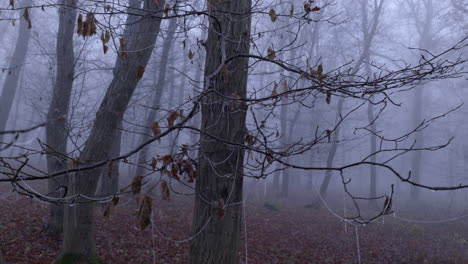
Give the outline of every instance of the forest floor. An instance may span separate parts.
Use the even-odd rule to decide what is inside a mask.
[[[361,264],[374,263],[442,264],[457,263],[468,263],[468,218],[441,223],[421,223],[409,222],[389,216],[366,226],[357,227],[347,224],[331,214],[325,207],[305,209],[303,203],[279,202],[271,206],[266,206],[262,203],[252,201],[246,205],[241,237],[240,259],[242,263],[356,263],[360,260]],[[97,208],[96,213],[98,254],[109,264],[131,263],[146,264],[157,263],[187,263],[193,202],[190,198],[175,197],[170,201],[155,200],[153,211],[153,224],[141,232],[138,227],[135,214],[136,204],[132,198],[123,198],[107,220],[103,216],[104,208]],[[0,200],[0,244],[5,260],[10,264],[52,263],[59,251],[62,238],[49,236],[44,229],[48,211],[45,205],[15,194],[7,195],[3,194]],[[443,218],[432,217],[428,212],[420,211],[425,220],[437,220]],[[399,211],[399,215],[412,216],[416,218],[419,215],[408,211]],[[173,240],[184,240],[179,243]]]

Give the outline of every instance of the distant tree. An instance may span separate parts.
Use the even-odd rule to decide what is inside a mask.
[[[19,23],[19,27],[18,36],[11,61],[7,70],[7,74],[0,97],[0,131],[5,130],[11,110],[15,95],[18,89],[18,85],[21,71],[25,63],[31,33],[32,21],[31,23],[32,15],[32,10],[26,9],[19,9],[23,11],[22,18]],[[18,4],[22,7],[32,6],[32,0],[24,0]],[[0,143],[3,141],[3,136],[0,134]],[[3,147],[0,144],[0,150]]]
[[[47,157],[47,166],[50,174],[66,169],[68,132],[67,121],[74,78],[75,58],[74,54],[73,41],[75,32],[76,10],[76,0],[61,0],[62,7],[59,10],[59,23],[57,37],[57,44],[56,48],[57,54],[57,70],[55,82],[52,93],[52,97],[47,116],[48,122],[46,126],[46,140],[47,148],[50,154]],[[58,204],[50,203],[50,214],[48,226],[48,231],[52,233],[61,233],[63,229],[63,204]],[[53,179],[49,179],[49,194],[53,197],[60,197],[65,195],[68,187],[68,176],[62,176]]]
[[[157,3],[153,1],[144,1],[143,6],[140,0],[130,0],[126,25],[120,41],[120,53],[116,61],[114,71],[114,77],[97,112],[93,127],[79,158],[79,163],[84,164],[107,159],[113,145],[115,133],[119,125],[138,82],[141,78],[151,54],[160,29],[162,11],[164,7],[164,0]],[[94,197],[97,183],[102,170],[98,168],[93,170],[79,173],[73,177],[70,190],[71,194],[77,194],[79,198],[75,207],[65,206],[64,238],[58,263],[94,263],[99,261],[97,256],[94,235],[93,208],[94,204],[85,197]],[[156,15],[149,16],[154,11]]]

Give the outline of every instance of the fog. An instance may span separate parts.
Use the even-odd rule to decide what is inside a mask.
[[[248,0],[202,1],[127,0],[119,1],[65,0],[10,0],[0,4],[0,191],[0,263],[455,263],[468,262],[468,104],[467,46],[468,26],[466,1],[402,0],[362,0],[252,1]]]

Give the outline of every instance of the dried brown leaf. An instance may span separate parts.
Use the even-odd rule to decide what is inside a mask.
[[[172,111],[166,119],[167,119],[168,123],[168,127],[171,128],[174,126],[174,122],[176,121],[179,116],[179,113],[176,111]]]
[[[143,65],[139,65],[138,67],[136,79],[139,80],[141,80],[143,76],[145,71],[145,67]]]
[[[143,176],[135,176],[132,181],[131,187],[133,195],[139,194],[141,192],[142,182]]]
[[[151,126],[151,129],[154,135],[154,136],[158,136],[161,132],[161,130],[158,122],[153,122]]]
[[[164,200],[170,200],[170,192],[168,184],[166,181],[162,181],[160,185],[161,193],[161,199]]]
[[[127,58],[126,45],[125,39],[124,38],[120,38],[119,40],[120,44],[120,56],[123,58]]]
[[[143,198],[143,200],[139,213],[139,221],[141,230],[144,230],[151,222],[152,202],[152,198],[147,195],[146,194]]]
[[[108,171],[107,175],[109,178],[113,178],[112,177],[113,161],[109,161],[108,164]]]
[[[29,13],[29,8],[25,8],[24,10],[23,17],[24,18],[27,23],[28,21],[28,28],[30,29],[32,28],[32,24],[31,19]]]
[[[269,14],[270,18],[273,23],[277,20],[277,16],[275,11],[274,9],[270,9]]]

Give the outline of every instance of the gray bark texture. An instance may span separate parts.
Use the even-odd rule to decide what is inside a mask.
[[[67,145],[68,129],[66,124],[74,78],[74,61],[73,38],[76,16],[76,0],[62,0],[59,12],[59,26],[57,36],[56,52],[57,60],[57,70],[55,84],[53,88],[52,98],[47,115],[48,122],[46,126],[46,143],[48,147],[47,164],[49,174],[66,169],[66,162],[65,158],[67,151]],[[48,231],[52,233],[61,233],[63,229],[63,205],[50,203],[50,213],[48,225]],[[60,197],[65,195],[65,191],[68,185],[68,176],[62,176],[48,180],[49,195],[55,197]]]
[[[118,192],[119,186],[120,168],[119,167],[120,162],[116,161],[110,164],[104,168],[102,174],[101,172],[100,180],[98,185],[99,189],[96,195],[102,197],[107,197],[113,195]],[[111,157],[119,156],[121,151],[121,143],[122,131],[121,129],[122,121],[119,126],[114,135],[113,144],[111,150]]]
[[[80,163],[88,163],[108,159],[111,151],[116,130],[121,121],[138,82],[138,72],[141,67],[146,67],[160,29],[162,10],[165,5],[164,1],[160,1],[158,6],[152,1],[145,1],[141,9],[141,1],[134,0],[129,3],[129,14],[140,14],[138,15],[128,15],[124,32],[122,37],[126,45],[125,51],[127,55],[123,55],[122,47],[114,68],[114,77],[97,112],[94,124],[80,157]],[[87,202],[65,207],[64,236],[60,256],[57,263],[95,263],[100,261],[96,255],[96,248],[94,236],[93,210],[94,204]],[[97,184],[102,168],[83,172],[80,172],[76,175],[71,176],[70,183],[71,193],[94,196]]]
[[[24,19],[20,19],[19,26],[19,31],[18,36],[13,54],[5,81],[3,87],[0,97],[0,131],[6,130],[6,125],[10,114],[15,95],[17,90],[21,71],[25,63],[31,32],[31,28],[29,28],[28,22]],[[22,6],[29,6],[33,3],[31,0],[25,0],[21,2]],[[4,136],[0,135],[0,142],[3,142],[3,137]],[[29,11],[31,17],[31,11]],[[1,150],[1,144],[0,147]]]
[[[246,129],[246,105],[235,101],[227,101],[225,96],[238,96],[242,99],[246,97],[248,70],[248,57],[238,57],[224,64],[223,53],[229,58],[239,54],[249,54],[251,20],[250,16],[251,0],[228,0],[209,7],[211,15],[208,38],[205,43],[206,51],[205,76],[205,90],[207,94],[202,103],[202,117],[200,146],[197,171],[195,207],[192,226],[194,237],[191,243],[190,256],[190,264],[234,264],[239,262],[239,246],[242,217],[242,198],[244,149],[217,141],[213,140],[208,134],[229,142],[244,144]]]
[[[151,137],[147,135],[152,135],[153,133],[150,128],[151,124],[156,121],[157,110],[160,106],[162,95],[165,87],[166,75],[168,68],[168,63],[170,50],[174,43],[174,37],[177,24],[175,19],[170,19],[167,31],[167,35],[164,41],[162,50],[161,59],[158,69],[158,78],[155,86],[155,93],[152,99],[152,107],[149,111],[144,124],[147,128],[143,131],[140,141],[141,145]],[[143,176],[145,169],[143,165],[146,161],[148,157],[149,146],[146,146],[139,152],[138,157],[138,163],[139,165],[136,170],[136,175]]]

